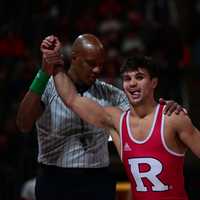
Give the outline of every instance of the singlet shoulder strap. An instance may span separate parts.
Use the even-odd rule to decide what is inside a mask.
[[[120,134],[120,142],[121,140],[120,145],[121,143],[120,147],[121,151],[120,149],[120,156],[122,160],[123,151],[123,147],[125,135],[129,134],[128,133],[127,124],[127,116],[130,111],[130,109],[129,109],[125,111],[124,111],[121,116],[120,119],[120,128],[119,126]]]

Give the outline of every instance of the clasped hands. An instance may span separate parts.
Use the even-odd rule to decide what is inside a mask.
[[[50,75],[51,75],[59,68],[63,68],[64,66],[64,62],[62,56],[62,55],[60,52],[62,46],[60,41],[59,41],[58,37],[54,36],[55,35],[51,35],[47,37],[41,42],[40,49],[42,53],[42,67],[44,71]]]

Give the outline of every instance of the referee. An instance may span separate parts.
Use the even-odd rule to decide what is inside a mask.
[[[41,68],[20,105],[17,118],[17,122],[18,126],[22,132],[29,132],[36,121],[36,124],[39,146],[38,162],[40,167],[36,182],[36,194],[37,200],[103,200],[115,200],[115,188],[116,182],[109,169],[108,136],[103,129],[99,129],[82,121],[78,116],[65,106],[58,95],[54,85],[53,79],[50,75],[51,72],[43,68]],[[99,76],[102,69],[105,56],[103,45],[95,36],[89,34],[85,34],[78,37],[75,41],[72,47],[72,55],[71,64],[68,70],[68,74],[75,84],[80,95],[86,96],[95,100],[103,106],[119,106],[123,109],[128,109],[128,101],[122,91],[110,85],[95,79]],[[48,46],[48,41],[57,44],[54,36],[48,36],[42,45]]]

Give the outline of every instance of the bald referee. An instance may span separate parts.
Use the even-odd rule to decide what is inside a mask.
[[[115,200],[115,185],[116,183],[109,170],[108,136],[103,129],[96,128],[84,122],[74,113],[64,105],[56,90],[52,76],[52,70],[43,66],[38,72],[28,91],[22,100],[18,111],[17,120],[17,124],[21,132],[30,132],[35,122],[37,130],[39,147],[38,161],[40,168],[36,183],[36,196],[37,200]],[[93,35],[89,34],[79,35],[73,44],[72,51],[71,63],[67,73],[76,86],[79,94],[93,99],[103,106],[118,106],[125,111],[129,106],[125,94],[119,89],[113,86],[100,81],[97,79],[102,69],[105,57],[105,53],[102,43]],[[60,48],[59,40],[54,36],[50,36],[44,39],[41,48],[51,49],[58,53]],[[169,114],[173,110],[180,111],[180,106],[175,103],[171,102],[168,107]],[[54,61],[53,57],[48,60]]]

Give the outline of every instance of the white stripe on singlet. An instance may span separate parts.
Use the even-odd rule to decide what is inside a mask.
[[[84,122],[75,114],[65,106],[56,92],[53,79],[51,77],[43,95],[42,100],[45,105],[45,111],[39,119],[36,124],[38,135],[39,150],[38,161],[41,163],[49,165],[55,165],[60,167],[77,168],[94,168],[105,167],[109,165],[109,158],[107,142],[108,142],[108,135],[104,129],[95,128],[94,126]],[[83,93],[83,95],[93,99],[103,106],[118,106],[125,110],[129,107],[127,98],[123,92],[117,88],[101,81],[97,80],[93,86],[87,91]]]

